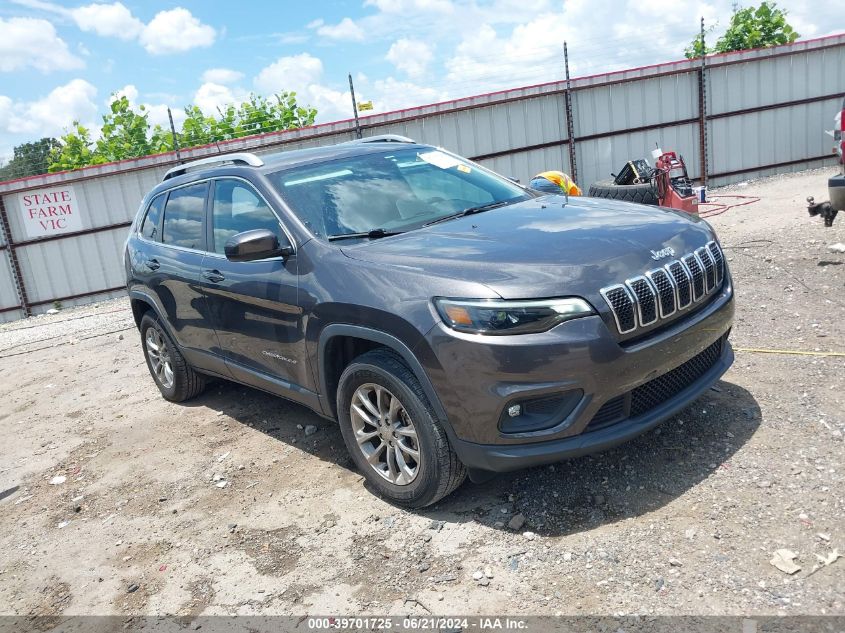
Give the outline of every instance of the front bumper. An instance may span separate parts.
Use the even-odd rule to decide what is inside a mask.
[[[725,339],[720,359],[704,376],[684,390],[646,413],[596,430],[557,440],[538,443],[505,446],[479,444],[458,440],[454,442],[454,449],[466,467],[486,471],[503,472],[551,463],[609,449],[632,439],[646,432],[684,408],[716,382],[730,367],[735,357],[730,345]]]
[[[486,337],[456,333],[440,323],[427,336],[426,345],[417,346],[417,353],[446,412],[449,436],[460,459],[470,468],[499,471],[552,462],[613,446],[644,432],[687,405],[711,385],[728,369],[734,357],[726,338],[734,315],[733,290],[729,274],[724,284],[707,305],[641,340],[621,343],[599,315],[569,321],[541,335]],[[582,392],[579,404],[547,428],[523,432],[502,432],[499,422],[513,401]],[[722,345],[692,379],[646,407],[632,405],[632,395],[639,388],[698,358],[721,339]],[[621,413],[606,423],[600,423],[607,404],[621,403]]]

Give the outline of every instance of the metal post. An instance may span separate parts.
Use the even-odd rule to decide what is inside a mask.
[[[702,16],[700,26],[701,64],[698,74],[699,84],[699,133],[701,182],[703,186],[707,186],[708,170],[707,131],[706,76],[706,59],[705,36],[704,19]]]
[[[167,109],[172,137],[173,146],[177,156],[177,160],[181,163],[180,150],[178,140],[172,115],[170,108],[168,107]]]
[[[567,129],[570,175],[573,181],[577,184],[578,178],[575,145],[574,120],[571,92],[570,74],[568,60],[568,54],[567,43],[564,41],[564,56],[565,66],[566,88],[564,93],[566,121]]]
[[[21,271],[20,265],[18,260],[4,203],[2,196],[0,196],[0,235],[6,243],[9,260],[9,264],[19,301],[20,307],[25,317],[31,316],[31,312],[26,290]]]
[[[352,77],[350,72],[348,76],[350,90],[352,102],[355,124],[355,128],[356,136],[357,140],[362,138],[362,134],[359,122],[357,103],[355,97],[353,82]]]

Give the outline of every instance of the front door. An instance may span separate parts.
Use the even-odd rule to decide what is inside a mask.
[[[276,215],[262,196],[252,185],[241,179],[223,178],[214,181],[209,212],[208,251],[201,274],[207,303],[222,351],[230,370],[238,380],[268,389],[265,379],[269,377],[283,389],[298,390],[309,383],[300,310],[297,304],[297,255],[247,262],[233,262],[226,259],[223,248],[229,237],[241,232],[254,229],[268,229],[277,233],[281,242],[289,242]]]

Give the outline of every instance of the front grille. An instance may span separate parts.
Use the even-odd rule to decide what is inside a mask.
[[[627,393],[607,401],[596,413],[586,427],[585,432],[594,431],[622,421],[630,417],[637,417],[645,414],[675,396],[701,379],[718,361],[722,353],[724,342],[727,338],[727,333],[700,353],[676,368],[642,385]]]
[[[621,420],[625,417],[625,396],[623,395],[612,399],[608,401],[598,410],[589,423],[586,430],[591,431],[608,426]]]
[[[703,351],[675,369],[636,388],[631,393],[631,402],[630,417],[636,417],[647,412],[673,397],[697,381],[713,367],[719,359],[722,351],[723,339],[721,338]]]
[[[721,287],[725,270],[724,256],[718,244],[713,241],[696,250],[668,263],[664,267],[649,271],[645,275],[635,276],[619,284],[607,287],[600,291],[611,310],[620,334],[632,332],[638,327],[645,327],[690,307]]]

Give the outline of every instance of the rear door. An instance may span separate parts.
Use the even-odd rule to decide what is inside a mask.
[[[281,388],[299,391],[298,387],[308,384],[301,311],[297,304],[297,255],[250,262],[231,262],[225,258],[224,247],[229,237],[241,232],[254,229],[268,229],[275,232],[281,241],[294,242],[285,232],[277,216],[264,197],[251,183],[239,178],[220,178],[213,182],[209,208],[207,236],[209,253],[203,266],[202,277],[207,302],[223,353],[232,374],[241,381],[267,389],[266,376],[281,382]]]
[[[161,310],[177,342],[190,357],[189,361],[200,368],[210,368],[194,351],[201,355],[217,346],[215,335],[208,313],[200,281],[200,275],[206,247],[205,212],[209,183],[205,181],[186,185],[170,190],[160,204],[162,217],[159,228],[142,226],[142,237],[152,243],[145,250],[145,261],[141,263],[150,273],[147,284]]]

